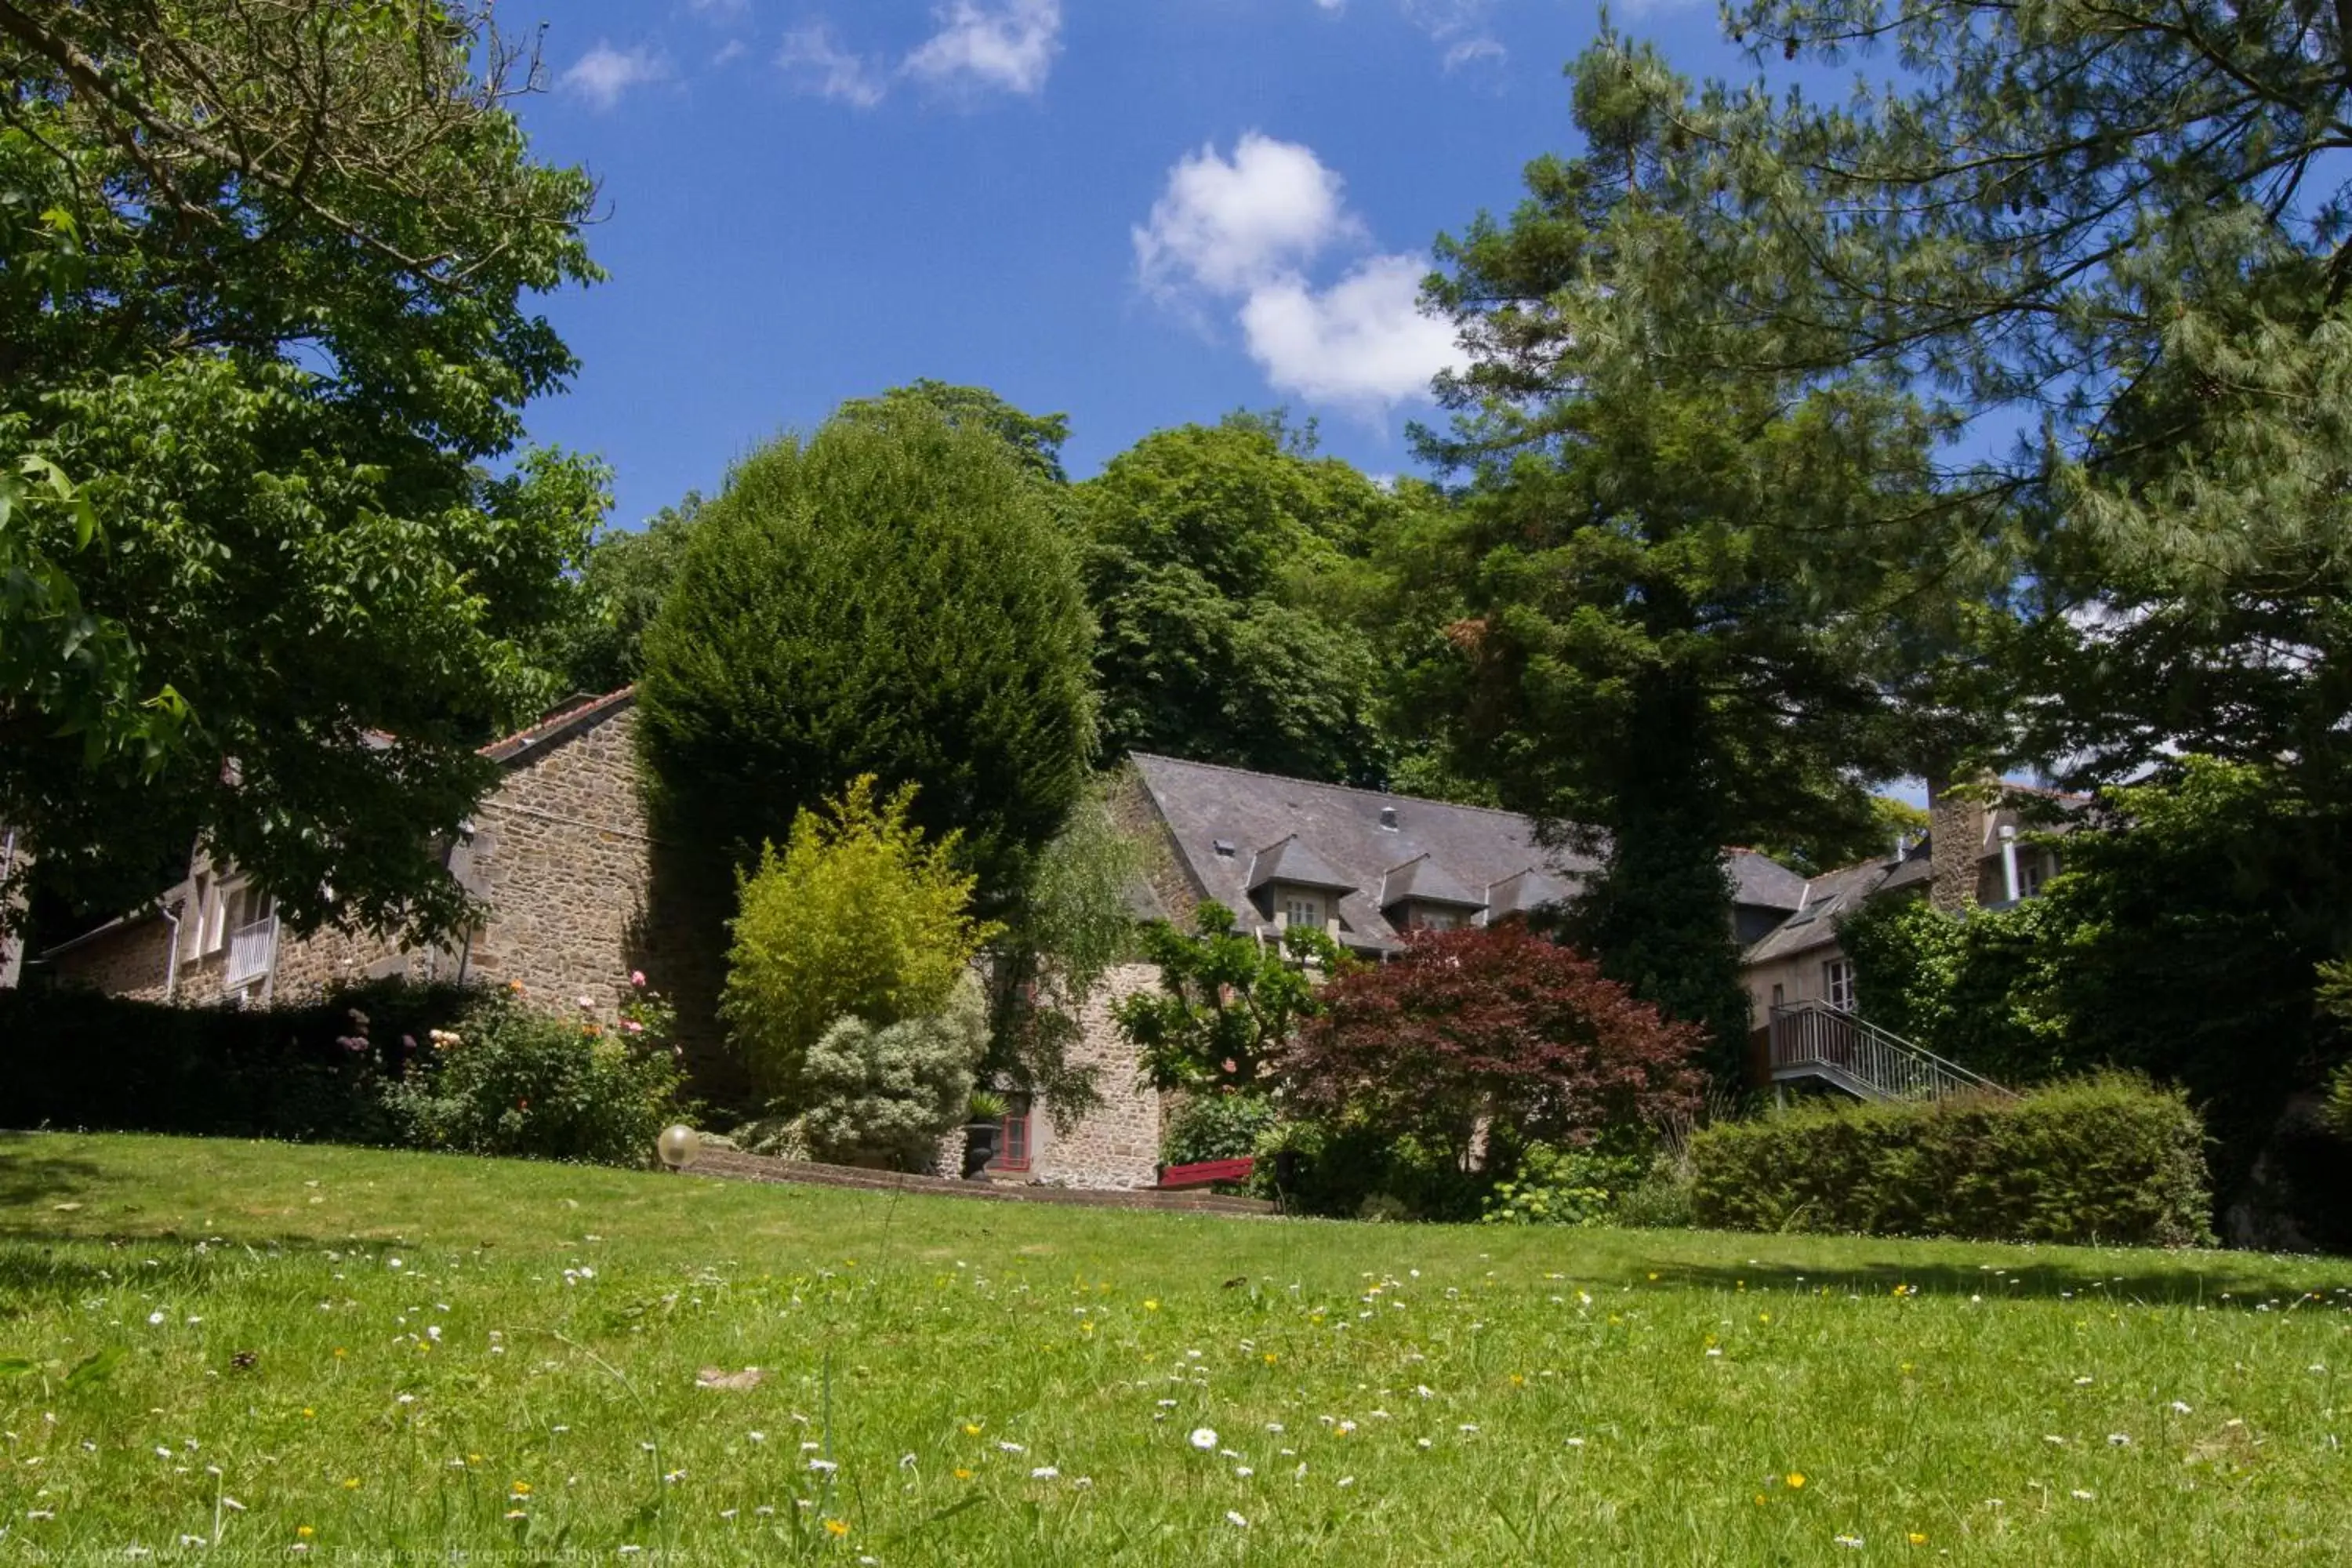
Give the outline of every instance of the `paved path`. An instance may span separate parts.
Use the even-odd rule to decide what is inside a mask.
[[[1202,1192],[1172,1193],[1135,1189],[1087,1189],[958,1180],[759,1156],[730,1150],[704,1150],[686,1170],[686,1174],[743,1181],[798,1184],[985,1200],[1250,1217],[1273,1215],[1275,1206],[1262,1200]]]

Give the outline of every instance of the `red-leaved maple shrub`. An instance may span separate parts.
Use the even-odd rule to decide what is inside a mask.
[[[1280,1075],[1290,1099],[1311,1114],[1336,1117],[1391,1135],[1410,1133],[1465,1161],[1482,1118],[1527,1138],[1564,1145],[1586,1145],[1604,1128],[1654,1122],[1664,1114],[1698,1109],[1704,1079],[1694,1063],[1705,1039],[1700,1028],[1669,1021],[1602,974],[1592,959],[1515,925],[1416,933],[1400,957],[1338,977],[1321,994],[1322,1012],[1307,1022],[1281,1058]]]

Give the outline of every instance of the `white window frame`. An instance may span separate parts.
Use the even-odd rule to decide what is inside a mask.
[[[1824,961],[1822,966],[1823,999],[1832,1005],[1849,1012],[1854,1011],[1857,994],[1853,963],[1849,958],[1839,957]]]
[[[1327,903],[1323,894],[1305,889],[1284,889],[1280,895],[1280,907],[1286,929],[1306,928],[1320,931],[1325,929]]]

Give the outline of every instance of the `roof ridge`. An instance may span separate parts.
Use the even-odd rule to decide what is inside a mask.
[[[1127,753],[1130,761],[1157,761],[1281,783],[1339,791],[1391,801],[1403,801],[1510,818],[1533,825],[1538,820],[1528,814],[1503,808],[1472,805],[1365,787],[1324,782],[1157,753],[1135,751]]]
[[[527,747],[530,742],[553,733],[569,724],[635,695],[635,684],[631,683],[615,690],[546,715],[529,726],[478,748],[478,754],[495,761],[508,761],[509,748]]]

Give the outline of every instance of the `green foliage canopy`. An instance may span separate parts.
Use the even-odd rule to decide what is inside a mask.
[[[1317,979],[1346,970],[1351,962],[1328,933],[1302,927],[1287,930],[1278,947],[1235,931],[1233,911],[1211,900],[1197,906],[1190,932],[1164,921],[1147,922],[1139,934],[1146,955],[1160,971],[1160,989],[1123,997],[1112,1009],[1117,1026],[1137,1051],[1143,1079],[1158,1089],[1246,1090],[1258,1087],[1268,1059],[1288,1041],[1297,1026],[1317,1011]]]
[[[1689,90],[1647,52],[1599,49],[1570,68],[1584,156],[1530,163],[1528,198],[1506,224],[1482,216],[1461,238],[1444,240],[1428,299],[1459,325],[1471,363],[1440,384],[1458,416],[1451,436],[1423,435],[1428,456],[1471,477],[1458,516],[1405,571],[1408,594],[1447,636],[1409,675],[1420,714],[1448,737],[1452,766],[1491,781],[1502,802],[1605,854],[1604,868],[1575,909],[1575,940],[1644,998],[1716,1031],[1718,1069],[1734,1072],[1748,1011],[1738,980],[1723,847],[1760,842],[1844,842],[1876,829],[1869,787],[1907,762],[1895,679],[1937,630],[1920,590],[1938,563],[1916,520],[1932,482],[1924,412],[1886,379],[1706,374],[1698,355],[1738,352],[1711,300],[1748,282],[1690,215],[1706,195],[1688,182],[1676,119]]]
[[[604,502],[594,464],[541,454],[492,477],[522,437],[522,405],[565,380],[574,362],[528,296],[597,277],[581,240],[593,190],[584,174],[534,163],[509,105],[533,71],[467,0],[428,7],[186,0],[128,6],[14,0],[0,16],[0,816],[28,835],[47,887],[82,907],[121,909],[146,897],[196,836],[273,891],[287,921],[446,932],[466,923],[467,902],[434,852],[496,778],[475,747],[536,713],[556,687],[533,653],[564,607],[563,581]]]
[[[1087,589],[1102,630],[1095,660],[1107,753],[1144,750],[1299,777],[1381,784],[1385,759],[1379,726],[1381,667],[1373,641],[1347,613],[1348,584],[1373,541],[1417,500],[1388,494],[1345,463],[1305,456],[1270,418],[1237,416],[1214,426],[1192,426],[1148,436],[1074,491],[1073,509],[1088,542]]]
[[[700,514],[676,584],[645,641],[641,736],[657,788],[657,814],[684,842],[709,845],[740,866],[786,831],[799,813],[870,773],[889,791],[913,784],[912,819],[935,843],[954,833],[986,902],[998,906],[1020,889],[1034,854],[1059,830],[1086,787],[1093,731],[1087,671],[1092,642],[1072,548],[1054,525],[1043,498],[995,436],[913,405],[832,421],[806,440],[788,436],[746,458]]]

